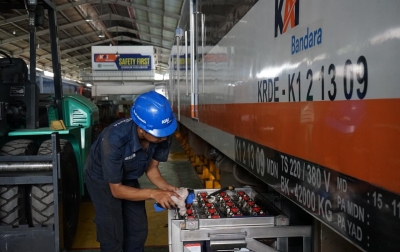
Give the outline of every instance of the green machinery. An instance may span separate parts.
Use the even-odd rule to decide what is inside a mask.
[[[56,246],[49,246],[53,252],[54,248],[69,249],[72,245],[77,227],[79,211],[80,196],[84,194],[83,172],[86,159],[88,155],[94,135],[94,125],[98,123],[99,114],[98,109],[89,99],[77,94],[62,95],[60,57],[58,43],[55,5],[49,0],[27,0],[25,1],[12,1],[13,8],[22,8],[27,10],[29,14],[30,48],[30,66],[29,70],[30,80],[28,80],[28,69],[26,64],[22,59],[9,57],[6,53],[0,51],[5,57],[0,59],[0,251],[22,251],[21,248],[26,248],[30,251],[36,251],[30,241],[41,242],[46,242],[45,238],[46,228],[52,231],[54,235],[54,229],[60,230],[58,238],[53,236]],[[36,52],[35,48],[36,26],[40,25],[44,18],[45,9],[47,9],[48,16],[55,90],[55,95],[48,95],[40,94],[36,80]],[[57,141],[53,139],[55,130],[49,127],[52,121],[63,120],[66,129],[57,130]],[[46,180],[45,176],[51,176],[58,168],[59,172],[57,180]],[[39,157],[52,156],[53,163],[44,161]],[[37,232],[32,232],[32,228],[36,228]],[[28,237],[22,240],[17,237]],[[54,165],[59,166],[55,171]],[[59,146],[55,146],[59,141]]]

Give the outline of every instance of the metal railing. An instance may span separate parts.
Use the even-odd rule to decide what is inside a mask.
[[[84,72],[80,72],[79,76],[80,80],[85,82],[98,81],[102,81],[123,80],[142,80],[144,81],[149,80],[154,81],[155,73],[154,69],[150,71],[102,71]]]

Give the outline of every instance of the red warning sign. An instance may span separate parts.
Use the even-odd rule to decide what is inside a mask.
[[[94,60],[96,62],[115,62],[117,58],[117,55],[115,54],[96,54]]]

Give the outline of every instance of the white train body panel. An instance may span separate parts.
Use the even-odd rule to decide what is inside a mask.
[[[181,78],[179,88],[175,87],[174,104],[176,113],[178,89],[180,93],[179,112],[180,122],[213,146],[335,230],[366,251],[392,251],[400,246],[398,239],[392,235],[400,231],[400,146],[400,88],[399,77],[400,39],[400,2],[393,0],[380,1],[364,0],[339,1],[317,0],[259,0],[217,44],[207,49],[202,61],[198,62],[198,107],[190,101],[190,86],[186,96],[186,81]],[[193,120],[191,111],[198,109],[198,120]],[[185,77],[185,69],[179,74]],[[181,53],[186,52],[182,45]]]

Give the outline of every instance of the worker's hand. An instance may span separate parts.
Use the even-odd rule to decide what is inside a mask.
[[[178,198],[182,198],[175,192],[164,190],[154,190],[150,196],[152,198],[159,204],[161,205],[161,207],[168,209],[175,208],[175,203],[172,199],[171,197],[174,196]]]
[[[165,189],[165,190],[174,192],[178,190],[180,189],[172,185],[170,185],[168,184]]]

